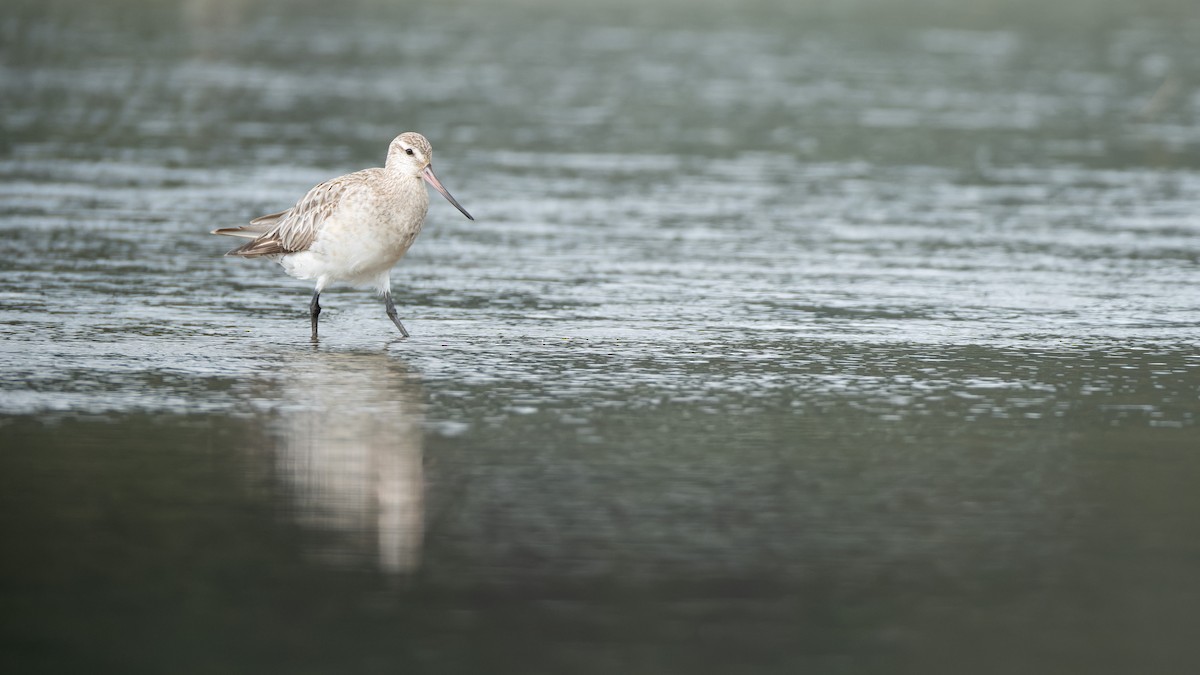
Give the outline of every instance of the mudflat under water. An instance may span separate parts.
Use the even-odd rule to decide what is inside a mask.
[[[1080,0],[1051,15],[834,12],[761,1],[752,5],[465,3],[401,8],[367,2],[334,11],[303,2],[64,3],[0,11],[0,336],[0,664],[6,672],[577,672],[1087,672],[1189,672],[1200,663],[1194,620],[1200,600],[1200,66],[1195,11],[1138,12]],[[327,291],[320,343],[308,341],[308,288],[266,262],[222,258],[232,242],[206,232],[286,207],[322,179],[381,162],[390,138],[412,128],[433,140],[439,177],[478,220],[472,224],[434,194],[427,228],[392,278],[409,339],[400,339],[369,291]]]

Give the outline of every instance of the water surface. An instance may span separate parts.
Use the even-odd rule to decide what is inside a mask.
[[[864,4],[838,11],[763,2],[750,6],[463,4],[394,8],[364,2],[334,13],[303,2],[15,6],[3,14],[0,169],[0,529],[0,654],[12,672],[843,672],[1188,672],[1199,663],[1191,619],[1200,605],[1197,569],[1200,383],[1200,79],[1194,10],[1166,2],[1140,11],[1081,0],[1041,16],[1016,3],[978,3],[989,11],[944,13],[918,1],[905,16]],[[333,290],[323,295],[322,341],[308,342],[308,288],[266,262],[222,258],[230,243],[206,232],[289,206],[313,183],[382,161],[388,140],[411,128],[433,140],[439,176],[478,220],[472,224],[434,195],[428,227],[392,279],[409,340],[401,340],[369,291]]]

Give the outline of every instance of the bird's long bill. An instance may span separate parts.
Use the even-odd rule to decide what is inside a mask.
[[[448,200],[454,206],[470,220],[475,220],[465,209],[448,191],[441,183],[434,173],[431,165],[426,165],[422,173],[423,178]]]

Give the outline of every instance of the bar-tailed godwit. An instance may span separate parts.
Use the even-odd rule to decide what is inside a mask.
[[[469,219],[475,220],[443,186],[431,168],[432,148],[426,137],[414,132],[405,132],[391,142],[384,168],[366,169],[335,178],[314,187],[290,209],[254,219],[246,226],[216,229],[212,233],[247,238],[253,240],[230,251],[226,255],[250,258],[263,257],[279,262],[290,276],[317,282],[310,306],[312,338],[317,340],[320,293],[333,282],[373,287],[384,297],[387,314],[405,338],[409,334],[400,321],[390,293],[390,270],[407,252],[422,228],[430,203],[422,179],[434,187]]]

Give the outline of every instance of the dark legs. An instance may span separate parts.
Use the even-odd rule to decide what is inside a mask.
[[[321,307],[319,303],[320,291],[315,291],[310,304],[311,328],[311,340],[315,343],[318,339],[318,318],[321,312]],[[399,319],[397,311],[389,292],[385,292],[384,296],[387,315],[397,327],[403,337],[408,338],[409,334]]]
[[[316,341],[318,338],[318,318],[321,312],[321,307],[319,304],[320,291],[315,291],[310,304],[311,325],[312,331],[311,336],[311,340]]]
[[[398,317],[397,311],[391,297],[390,292],[385,292],[384,296],[387,315],[393,322],[399,330],[402,336],[407,338],[409,334],[402,324]],[[315,323],[316,319],[314,314],[314,338],[315,336]]]

